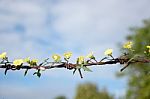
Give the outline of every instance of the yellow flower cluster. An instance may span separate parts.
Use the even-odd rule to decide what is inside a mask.
[[[147,47],[149,54],[150,52],[150,46],[146,46],[146,49]]]
[[[111,48],[107,49],[104,53],[106,55],[111,56],[113,51],[113,49],[109,49]]]
[[[30,57],[28,57],[24,59],[24,63],[25,62],[33,66],[34,65],[36,65],[38,61],[38,59],[34,59],[30,60]]]
[[[77,60],[79,63],[80,64],[84,63],[84,58],[85,60],[84,56],[79,56],[77,59]]]
[[[0,58],[3,59],[5,59],[7,54],[8,53],[4,52],[0,54]]]
[[[88,58],[93,59],[94,57],[93,52],[91,52],[85,57]]]
[[[34,62],[32,63],[37,63],[38,61],[38,59],[33,59],[32,58],[31,63]]]
[[[64,53],[64,58],[68,59],[72,56],[72,52],[68,52]]]
[[[22,65],[24,61],[22,60],[24,59],[17,59],[13,61],[13,65],[18,66]]]
[[[60,62],[61,60],[61,56],[57,54],[53,54],[52,57],[55,62]],[[72,52],[67,52],[63,54],[65,59],[70,59],[71,55],[72,57]]]
[[[53,54],[52,57],[55,62],[59,62],[61,60],[61,56],[57,54]]]
[[[30,57],[28,57],[24,59],[24,62],[29,63],[30,63]]]
[[[131,49],[133,44],[131,41],[126,42],[123,46],[123,48],[127,49]]]
[[[38,61],[39,60],[35,59],[30,60],[30,57],[26,58],[24,60],[22,59],[17,59],[13,61],[13,65],[18,66],[19,66],[23,64],[23,62],[25,62],[31,65],[36,65]],[[77,62],[80,64],[84,64],[86,58],[91,59],[95,59],[95,55],[94,57],[93,52],[90,52],[86,57],[82,56],[80,56],[77,58]],[[127,42],[123,45],[123,49],[124,48],[132,50],[132,45],[134,44],[130,41],[128,42]],[[57,54],[53,54],[52,57],[52,59],[56,62],[60,62],[61,60],[61,56]],[[105,55],[113,57],[112,55],[113,51],[113,49],[109,48],[105,50],[104,53]],[[67,52],[63,54],[65,59],[70,59],[71,55],[72,57],[72,52]],[[0,58],[3,59],[7,58],[6,57],[6,54],[8,53],[4,52],[0,54]],[[146,46],[147,50],[148,48],[148,53],[150,53],[150,45]],[[42,68],[41,66],[41,70],[43,70],[46,68]],[[143,52],[146,53],[146,51]]]
[[[146,48],[150,49],[150,46],[146,46]]]

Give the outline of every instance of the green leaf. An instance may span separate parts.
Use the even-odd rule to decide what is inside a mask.
[[[41,77],[41,73],[39,72],[37,72],[37,76],[40,78]]]
[[[63,59],[66,61],[68,61],[68,59],[66,58]]]
[[[5,73],[6,76],[7,72],[9,70],[6,66]]]
[[[41,73],[39,71],[37,72],[36,72],[32,75],[36,75],[40,78],[41,77]]]
[[[73,72],[73,76],[74,75],[77,69],[76,68]]]
[[[96,59],[95,56],[92,56],[91,59],[95,60]]]
[[[92,72],[92,70],[91,70],[85,66],[80,67],[85,71]]]
[[[27,75],[28,69],[26,69],[24,75],[25,77]]]
[[[34,72],[33,75],[37,74],[37,72]]]
[[[79,58],[77,58],[76,64],[79,64]]]
[[[50,59],[48,58],[47,58],[43,61],[46,62]]]
[[[46,62],[50,59],[48,58],[46,58],[43,62],[38,65],[41,66],[45,63],[48,63]]]

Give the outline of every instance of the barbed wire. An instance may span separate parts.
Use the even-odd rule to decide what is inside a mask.
[[[82,68],[85,71],[92,71],[87,67],[98,66],[110,64],[118,64],[116,63],[123,65],[123,67],[119,70],[122,71],[127,68],[130,64],[139,63],[150,63],[150,59],[147,57],[140,56],[129,58],[128,55],[124,55],[122,56],[117,58],[113,58],[113,57],[110,59],[107,57],[104,58],[99,61],[98,61],[95,59],[94,58],[92,62],[92,59],[85,61],[87,62],[83,64],[75,63],[77,64],[73,63],[69,63],[68,61],[64,62],[48,62],[49,57],[47,60],[38,65],[37,64],[32,66],[28,64],[27,65],[25,64],[21,64],[20,66],[16,66],[12,63],[14,62],[9,62],[8,60],[2,61],[0,63],[0,67],[1,69],[5,69],[5,70],[4,74],[6,75],[9,70],[14,70],[12,71],[18,70],[25,69],[24,77],[25,75],[26,77],[26,75],[28,71],[28,70],[33,69],[38,70],[32,75],[37,75],[39,78],[41,75],[41,71],[47,70],[48,69],[61,68],[65,68],[69,70],[73,70],[73,74],[78,70],[79,73],[81,78],[83,78],[83,76],[81,70]]]

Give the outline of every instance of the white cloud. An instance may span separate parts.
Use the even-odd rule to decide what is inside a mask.
[[[54,50],[61,49],[70,49],[74,50],[80,45],[83,47],[76,49],[80,52],[86,53],[86,49],[94,49],[96,48],[101,51],[101,46],[105,45],[106,47],[113,46],[118,42],[122,41],[128,31],[127,28],[130,26],[139,25],[142,19],[149,17],[148,4],[149,0],[138,1],[138,2],[123,0],[124,1],[114,0],[104,1],[96,0],[92,1],[90,0],[86,0],[79,1],[81,0],[72,1],[64,0],[60,2],[59,1],[53,4],[51,2],[43,1],[34,1],[24,0],[20,1],[16,0],[7,0],[9,1],[2,0],[0,6],[2,12],[0,15],[0,31],[5,33],[6,32],[16,35],[15,32],[16,25],[20,25],[24,30],[19,32],[25,40],[19,41],[26,43],[26,41],[30,39],[31,43],[37,43],[35,40],[37,39],[42,40],[48,43],[50,47],[46,47],[46,49]],[[59,38],[55,38],[53,34],[61,36]],[[56,39],[62,39],[59,41]],[[34,51],[34,48],[30,46]],[[118,37],[116,40],[116,36]],[[36,44],[40,46],[42,45]],[[8,5],[8,7],[5,6]],[[144,9],[147,8],[147,10]]]
[[[103,1],[97,0],[92,1],[90,0],[82,1],[78,0],[76,1],[72,1],[64,0],[64,2],[57,4],[59,5],[54,6],[52,11],[57,17],[53,25],[55,29],[63,35],[63,37],[66,41],[67,42],[76,43],[76,42],[81,44],[84,45],[85,49],[89,47],[89,46],[88,45],[89,43],[97,46],[112,42],[114,44],[115,44],[124,38],[125,35],[129,26],[138,25],[142,22],[140,21],[145,18],[148,18],[149,16],[148,10],[149,6],[147,5],[149,1],[147,0],[135,2],[131,1],[123,0],[125,1],[115,0],[111,0],[107,1],[107,0]],[[114,35],[120,37],[116,39]],[[145,10],[145,7],[147,7],[147,10]],[[90,47],[94,47],[92,45]]]

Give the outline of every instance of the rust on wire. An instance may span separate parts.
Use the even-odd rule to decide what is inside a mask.
[[[47,65],[42,66],[42,65],[33,66],[27,65],[22,65],[18,67],[14,66],[12,62],[7,62],[9,61],[5,62],[1,62],[0,64],[0,68],[6,69],[5,70],[5,76],[9,69],[10,70],[14,70],[12,71],[24,69],[28,70],[25,72],[27,73],[27,71],[31,69],[34,69],[39,71],[35,73],[40,73],[40,69],[41,67],[45,69],[45,70],[48,69],[61,68],[65,68],[69,70],[73,70],[74,68],[73,75],[77,69],[78,69],[79,73],[81,78],[83,78],[81,71],[81,69],[82,68],[77,68],[79,64],[70,63],[66,62],[48,62]],[[120,71],[122,71],[127,68],[130,64],[137,63],[150,63],[150,59],[149,58],[139,57],[135,59],[130,60],[132,59],[125,57],[123,57],[125,58],[120,57],[122,58],[114,58],[109,60],[107,59],[102,59],[102,60],[98,62],[99,61],[92,62],[88,62],[82,66],[89,67],[91,67],[96,65],[97,66],[111,64],[117,64],[117,63],[125,66],[121,68]]]

